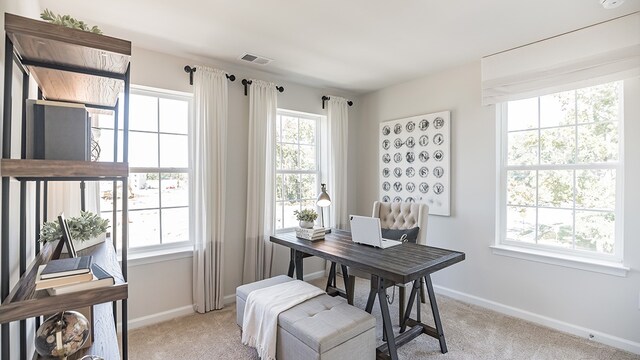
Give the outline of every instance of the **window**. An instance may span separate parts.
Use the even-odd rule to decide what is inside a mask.
[[[321,116],[288,111],[278,109],[276,124],[276,230],[291,228],[299,225],[293,211],[308,208],[316,209],[316,199],[320,186],[319,181],[321,177],[320,166],[320,143],[319,135]]]
[[[130,100],[129,133],[129,162],[130,172],[128,188],[129,248],[137,248],[183,244],[189,241],[188,136],[188,124],[190,113],[191,97],[166,92],[132,89]],[[113,161],[113,117],[100,116],[98,128],[93,130],[101,149],[109,149],[101,151],[100,159],[104,161]],[[100,204],[101,216],[112,221],[112,212],[113,186],[112,182],[102,182],[100,188]],[[122,115],[120,115],[119,126],[119,160],[122,156]],[[121,201],[118,201],[117,226],[121,227]],[[121,197],[121,183],[118,182],[117,198]]]
[[[569,255],[622,261],[621,208],[622,152],[621,148],[623,111],[622,100],[623,82],[614,82],[601,85],[500,104],[502,146],[500,162],[501,187],[499,205],[501,212],[499,219],[500,243]]]

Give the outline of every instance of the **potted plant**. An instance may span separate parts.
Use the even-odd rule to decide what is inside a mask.
[[[69,231],[74,243],[76,250],[80,250],[103,242],[106,238],[106,232],[109,227],[109,220],[101,218],[100,216],[92,212],[82,211],[80,216],[67,219],[67,223],[69,227]],[[43,223],[40,235],[40,241],[44,243],[51,241],[59,241],[62,237],[62,233],[58,221],[52,221]]]
[[[317,219],[318,215],[313,209],[304,209],[300,211],[296,210],[295,209],[294,214],[299,222],[299,226],[302,228],[311,229],[314,225],[314,221]]]

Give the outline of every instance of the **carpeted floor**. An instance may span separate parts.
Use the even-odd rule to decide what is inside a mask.
[[[399,357],[406,360],[423,359],[466,359],[473,360],[496,359],[521,359],[632,360],[640,360],[640,355],[636,355],[604,345],[471,305],[442,296],[437,296],[449,352],[441,355],[437,339],[422,335],[399,349]],[[129,338],[129,354],[131,359],[157,360],[174,359],[258,359],[256,351],[241,344],[239,327],[235,323],[235,304],[224,309],[203,314],[196,314],[131,331]],[[364,308],[368,291],[368,282],[359,279],[356,288],[355,306]],[[428,304],[422,307],[423,322],[433,324]],[[377,302],[373,313],[378,321],[378,338],[381,342],[381,318]],[[391,307],[392,322],[397,323],[398,312],[397,301]],[[320,287],[324,287],[325,278],[311,282]]]

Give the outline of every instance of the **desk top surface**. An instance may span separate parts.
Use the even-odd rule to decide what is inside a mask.
[[[326,234],[325,239],[313,241],[297,238],[294,231],[271,236],[271,241],[305,253],[323,258],[340,264],[354,267],[398,283],[407,283],[461,261],[465,260],[465,254],[461,252],[410,243],[403,244],[384,249],[353,243],[349,232],[333,229],[332,233]]]

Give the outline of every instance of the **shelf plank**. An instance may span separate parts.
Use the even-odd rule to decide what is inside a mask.
[[[5,13],[5,31],[14,44],[15,52],[25,61],[58,65],[96,71],[113,73],[122,75],[126,73],[130,62],[131,48],[130,41],[92,33]],[[122,79],[116,79],[33,66],[27,66],[42,90],[44,97],[49,100],[68,101],[107,106],[114,106],[124,85]]]
[[[78,252],[81,256],[93,255],[93,261],[102,267],[114,277],[115,285],[101,288],[54,296],[49,296],[46,290],[35,291],[35,278],[39,264],[44,264],[50,261],[55,243],[48,243],[43,246],[40,253],[32,263],[0,307],[0,323],[6,323],[32,317],[55,313],[60,311],[79,308],[91,305],[124,299],[128,297],[128,285],[124,280],[113,245],[108,240],[102,243]]]
[[[128,163],[124,163],[79,161],[57,160],[17,159],[2,159],[0,162],[0,174],[4,177],[11,177],[31,179],[40,178],[44,180],[51,178],[67,178],[71,180],[85,178],[123,178],[128,176],[129,170]]]
[[[119,94],[123,91],[124,83],[120,80],[109,78],[69,72],[31,66],[29,66],[31,73],[42,90],[43,95],[47,100],[64,101],[104,106],[114,106],[118,98]]]
[[[118,339],[114,322],[112,307],[110,303],[94,305],[93,322],[94,340],[93,344],[89,347],[81,350],[75,354],[67,358],[69,360],[77,360],[86,355],[95,355],[109,360],[114,359],[116,360],[121,358],[120,351],[118,345]],[[32,359],[46,359],[36,353]]]
[[[12,41],[20,57],[31,60],[70,66],[76,66],[89,69],[114,72],[124,74],[129,64],[131,53],[131,42],[126,40],[69,28],[47,22],[5,13],[5,31]]]

